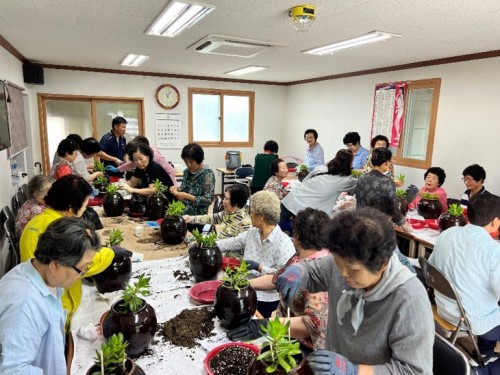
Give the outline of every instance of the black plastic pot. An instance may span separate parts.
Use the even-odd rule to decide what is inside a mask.
[[[222,254],[220,250],[217,246],[213,247],[200,247],[197,245],[189,249],[189,261],[190,269],[197,283],[198,282],[212,280],[216,279],[217,275],[222,267]]]
[[[109,195],[111,194],[106,194],[103,200],[103,208],[106,216],[111,217],[122,216],[124,209],[124,199],[120,193],[116,192],[115,194]]]
[[[165,217],[161,224],[160,231],[161,236],[164,242],[169,245],[176,245],[181,243],[184,239],[186,235],[187,231],[187,224],[185,220],[181,217]]]
[[[156,220],[164,217],[166,207],[167,203],[167,199],[163,196],[158,196],[152,195],[147,198],[147,209],[146,213],[150,220]]]
[[[442,214],[439,219],[439,224],[440,232],[444,232],[443,231],[454,226],[464,226],[468,223],[464,215],[454,216],[456,215],[451,215],[451,214],[447,212],[443,214]]]
[[[417,205],[418,214],[422,216],[426,219],[438,219],[442,212],[442,205],[438,199],[428,199],[422,198]]]
[[[129,283],[132,272],[132,266],[130,257],[122,255],[115,255],[115,256],[111,264],[102,272],[91,277],[99,293],[107,293],[125,289],[127,284]]]
[[[127,358],[125,362],[125,372],[122,374],[119,375],[143,375],[145,374],[143,370],[129,358]],[[91,375],[101,370],[99,366],[95,365],[94,365],[87,371],[86,375]]]
[[[227,329],[233,329],[249,321],[255,313],[257,306],[257,295],[254,289],[250,286],[245,287],[238,290],[221,285],[217,289],[214,302],[214,312],[219,319],[221,326]]]
[[[145,214],[146,212],[146,205],[147,197],[136,194],[132,194],[131,197],[129,204],[129,212],[132,213],[141,214]]]
[[[294,358],[298,364],[296,367],[287,372],[282,368],[280,367],[272,374],[280,375],[284,375],[288,374],[293,375],[313,375],[313,373],[309,366],[305,354],[301,354],[294,356]],[[268,365],[262,360],[257,360],[257,355],[252,361],[249,366],[248,375],[268,375],[265,369]],[[259,356],[270,348],[266,346],[259,351]]]
[[[136,358],[148,349],[155,335],[157,323],[157,318],[153,307],[144,301],[144,304],[140,310],[134,313],[122,313],[119,306],[124,302],[122,299],[112,305],[111,309],[106,315],[102,323],[102,329],[104,337],[108,339],[114,334],[121,332],[125,340],[129,342],[126,351],[127,355],[132,358]]]

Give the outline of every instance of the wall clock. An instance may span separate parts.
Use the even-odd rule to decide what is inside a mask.
[[[179,92],[175,86],[168,84],[162,84],[156,91],[156,99],[159,105],[163,108],[169,110],[174,108],[178,105],[180,100],[180,96]]]

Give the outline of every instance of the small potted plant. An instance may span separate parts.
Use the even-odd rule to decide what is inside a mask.
[[[176,245],[181,243],[184,239],[186,235],[187,231],[187,225],[186,221],[182,218],[182,214],[185,208],[185,204],[181,201],[174,200],[170,204],[165,212],[165,216],[161,224],[161,228],[160,233],[163,240],[166,244],[172,245]]]
[[[157,318],[153,307],[138,295],[146,296],[150,294],[149,284],[150,278],[145,277],[143,273],[135,284],[129,284],[123,293],[123,298],[112,305],[110,310],[103,319],[102,325],[102,329],[104,337],[108,338],[117,333],[121,332],[129,344],[126,351],[131,358],[135,358],[148,349],[154,337],[157,323]]]
[[[163,217],[165,211],[165,207],[167,203],[167,199],[164,195],[164,191],[167,189],[159,179],[155,179],[154,186],[155,191],[152,195],[147,198],[147,215],[150,220],[155,220],[159,219]]]
[[[404,217],[406,215],[408,211],[408,203],[406,200],[406,191],[403,189],[397,189],[396,191],[396,195],[398,199],[399,202],[399,206],[400,210]]]
[[[358,178],[362,176],[363,175],[362,171],[353,169],[352,171],[351,169],[351,176],[355,178]]]
[[[300,164],[296,169],[297,175],[297,179],[298,177],[299,181],[303,181],[303,180],[309,173],[309,171],[306,165],[304,164]]]
[[[296,340],[290,339],[289,334],[290,321],[285,324],[281,322],[279,317],[275,317],[274,319],[270,319],[266,327],[261,324],[261,331],[265,339],[266,339],[259,354],[253,361],[250,366],[248,373],[250,375],[281,374],[313,374],[300,349],[300,343]]]
[[[406,176],[402,174],[398,174],[400,175],[394,177],[394,182],[397,187],[402,187],[404,184]]]
[[[111,217],[122,216],[124,209],[124,200],[122,196],[118,191],[118,187],[114,184],[111,183],[106,186],[105,191],[106,189],[106,194],[103,200],[103,208],[106,216]]]
[[[215,295],[214,306],[214,312],[219,319],[222,327],[229,329],[235,328],[249,321],[255,313],[257,306],[257,295],[254,289],[251,287],[248,279],[249,273],[246,262],[243,260],[239,267],[226,267],[225,274],[222,279],[222,283],[218,288]]]
[[[99,194],[104,194],[106,190],[106,185],[107,187],[108,182],[107,178],[104,176],[99,176],[101,177],[97,177],[93,182],[94,188],[95,188],[101,193]]]
[[[216,239],[217,235],[216,233],[200,234],[198,230],[196,229],[192,232],[196,240],[196,244],[190,247],[189,252],[189,263],[190,269],[197,283],[198,282],[212,280],[214,280],[221,269],[222,265],[222,254],[220,250],[216,245]]]
[[[439,227],[441,232],[451,227],[456,226],[464,226],[468,223],[464,215],[464,210],[460,204],[455,203],[450,205],[446,213],[442,214],[439,219]]]
[[[98,274],[91,276],[99,293],[101,294],[114,292],[120,290],[124,290],[130,280],[132,272],[132,266],[130,257],[125,255],[115,255],[110,265],[105,270]],[[107,246],[114,247],[119,246],[123,240],[123,232],[118,229],[112,229],[107,242]]]
[[[94,359],[94,365],[87,371],[87,375],[137,375],[142,371],[131,359],[126,357],[126,348],[128,344],[125,340],[122,333],[118,333],[111,336],[107,342],[103,343],[100,351],[96,349],[96,356]]]
[[[438,194],[427,193],[423,193],[421,200],[417,203],[418,214],[422,216],[426,219],[438,219],[442,212],[442,205],[439,200]]]

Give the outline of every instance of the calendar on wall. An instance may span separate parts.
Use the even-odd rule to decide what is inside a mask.
[[[155,127],[156,143],[156,147],[160,149],[179,149],[182,147],[181,140],[181,114],[173,114],[157,113],[155,116]]]

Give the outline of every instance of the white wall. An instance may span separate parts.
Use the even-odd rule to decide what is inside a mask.
[[[487,173],[485,185],[488,190],[496,194],[500,194],[500,174],[498,166],[500,159],[500,58],[488,59],[365,76],[334,80],[288,87],[287,93],[286,130],[281,140],[286,153],[303,157],[305,144],[303,137],[304,129],[315,128],[319,134],[319,141],[325,149],[325,158],[329,160],[333,157],[337,150],[343,147],[342,138],[349,131],[356,131],[361,135],[362,145],[368,148],[373,105],[374,89],[376,83],[434,78],[442,78],[432,164],[444,168],[447,175],[444,187],[449,197],[460,198],[465,188],[461,180],[461,173],[466,166],[475,163],[482,165]],[[396,174],[402,173],[407,176],[407,184],[413,183],[419,187],[423,185],[423,170],[396,166]]]
[[[31,116],[34,120],[31,125],[33,149],[36,161],[41,161],[40,140],[38,121],[37,93],[44,93],[103,96],[144,98],[145,120],[145,134],[154,146],[154,113],[167,113],[156,103],[155,93],[158,86],[165,83],[170,83],[178,88],[181,98],[179,106],[168,113],[180,113],[182,117],[182,144],[188,144],[188,100],[187,95],[188,87],[199,87],[255,91],[255,117],[254,124],[255,140],[253,148],[242,148],[243,163],[254,163],[254,157],[257,152],[262,152],[264,142],[269,139],[275,139],[279,141],[284,124],[286,107],[286,87],[281,86],[241,84],[209,81],[175,79],[156,77],[147,77],[101,73],[93,73],[59,70],[45,69],[45,84],[41,86],[28,85],[29,89]],[[225,151],[229,148],[211,148],[205,147],[205,153],[206,163],[213,169],[224,166],[224,159]],[[181,149],[176,150],[160,150],[167,158],[175,163],[182,163],[180,156]],[[220,188],[220,181],[216,186],[216,193]]]

